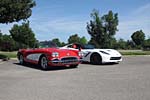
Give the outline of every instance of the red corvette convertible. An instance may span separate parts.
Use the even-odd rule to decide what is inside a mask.
[[[40,65],[43,70],[46,70],[48,67],[53,66],[62,66],[77,67],[80,62],[80,57],[81,59],[82,54],[81,52],[77,50],[73,50],[61,49],[56,46],[53,42],[40,42],[39,44],[39,48],[25,49],[20,49],[17,54],[18,58],[20,64],[25,64],[26,62]]]

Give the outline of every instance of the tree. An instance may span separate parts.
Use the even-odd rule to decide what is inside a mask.
[[[127,48],[125,49],[134,49],[135,47],[134,42],[131,40],[127,40],[127,44],[126,42]]]
[[[12,39],[10,35],[4,34],[5,35],[1,35],[0,48],[0,50],[5,51],[14,51],[12,50],[16,49],[15,41]]]
[[[0,31],[0,51],[2,47],[1,48],[2,42],[2,33]]]
[[[120,49],[127,49],[126,44],[127,46],[127,42],[122,39],[119,39],[117,45],[119,50]]]
[[[2,33],[0,31],[0,44],[2,40]]]
[[[83,35],[82,39],[81,37],[79,42],[82,44],[87,44],[87,40]]]
[[[61,41],[57,38],[53,38],[55,39],[52,39],[52,43],[53,42],[57,44],[57,46],[61,47],[65,45],[65,43],[63,42],[59,42]]]
[[[73,34],[75,35],[71,35],[68,40],[68,42],[69,44],[74,43],[86,44],[87,42],[87,40],[84,36],[80,38],[78,35],[79,34]]]
[[[142,30],[138,31],[137,31],[132,34],[131,37],[133,41],[136,45],[141,47],[143,44],[145,39],[145,35]]]
[[[6,23],[6,24],[8,23],[17,22],[21,20],[25,20],[29,18],[31,16],[32,12],[31,8],[32,8],[36,5],[35,2],[36,1],[30,0],[1,0],[0,3],[0,23]]]
[[[91,12],[91,17],[94,19],[89,21],[91,22],[87,23],[87,30],[91,37],[91,41],[89,42],[91,42],[97,46],[99,48],[108,48],[111,46],[111,42],[113,38],[114,40],[114,35],[116,34],[118,22],[118,15],[116,12],[114,15],[112,11],[107,12],[109,13],[105,15],[101,17],[100,18],[98,10],[93,10],[92,14]]]
[[[117,46],[117,42],[116,38],[112,38],[111,40],[110,38],[110,47],[109,48],[119,49],[117,48],[118,44]]]
[[[22,25],[18,26],[20,25],[15,24],[10,31],[10,33],[13,39],[19,43],[20,43],[21,47],[23,45],[27,45],[27,47],[33,47],[35,45],[36,41],[35,35],[33,31],[32,30],[29,25],[29,20],[28,22],[24,23],[26,22],[22,23]]]
[[[73,34],[75,35],[71,35],[68,40],[69,45],[71,43],[80,43],[80,36],[79,38],[78,34]]]
[[[150,50],[150,36],[146,41],[145,39],[143,46],[144,50]]]
[[[53,40],[52,38],[52,42],[56,43],[60,48],[61,44],[61,43],[59,39],[58,38],[54,38]]]

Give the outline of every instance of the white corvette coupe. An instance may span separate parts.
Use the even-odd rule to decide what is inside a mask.
[[[122,55],[117,51],[113,49],[95,49],[93,45],[88,45],[90,44],[84,45],[80,45],[82,44],[73,43],[75,44],[70,44],[60,48],[72,49],[81,50],[83,52],[83,56],[82,58],[83,62],[88,62],[92,64],[96,64],[109,63],[120,63],[118,62],[122,61]]]

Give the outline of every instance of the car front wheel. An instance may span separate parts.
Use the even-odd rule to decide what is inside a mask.
[[[44,56],[43,55],[40,59],[40,65],[42,69],[43,70],[47,70],[48,66],[48,61],[46,57]]]
[[[93,53],[91,56],[90,61],[92,64],[97,65],[102,63],[102,59],[100,55],[96,53]]]

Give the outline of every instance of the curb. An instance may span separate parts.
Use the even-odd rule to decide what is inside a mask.
[[[18,60],[18,58],[10,58],[10,60]]]
[[[7,61],[11,59],[9,58],[2,58],[4,59],[0,59],[0,62],[5,61]]]
[[[3,58],[5,59],[0,59],[0,62],[5,61],[13,60],[17,60],[17,58]]]

